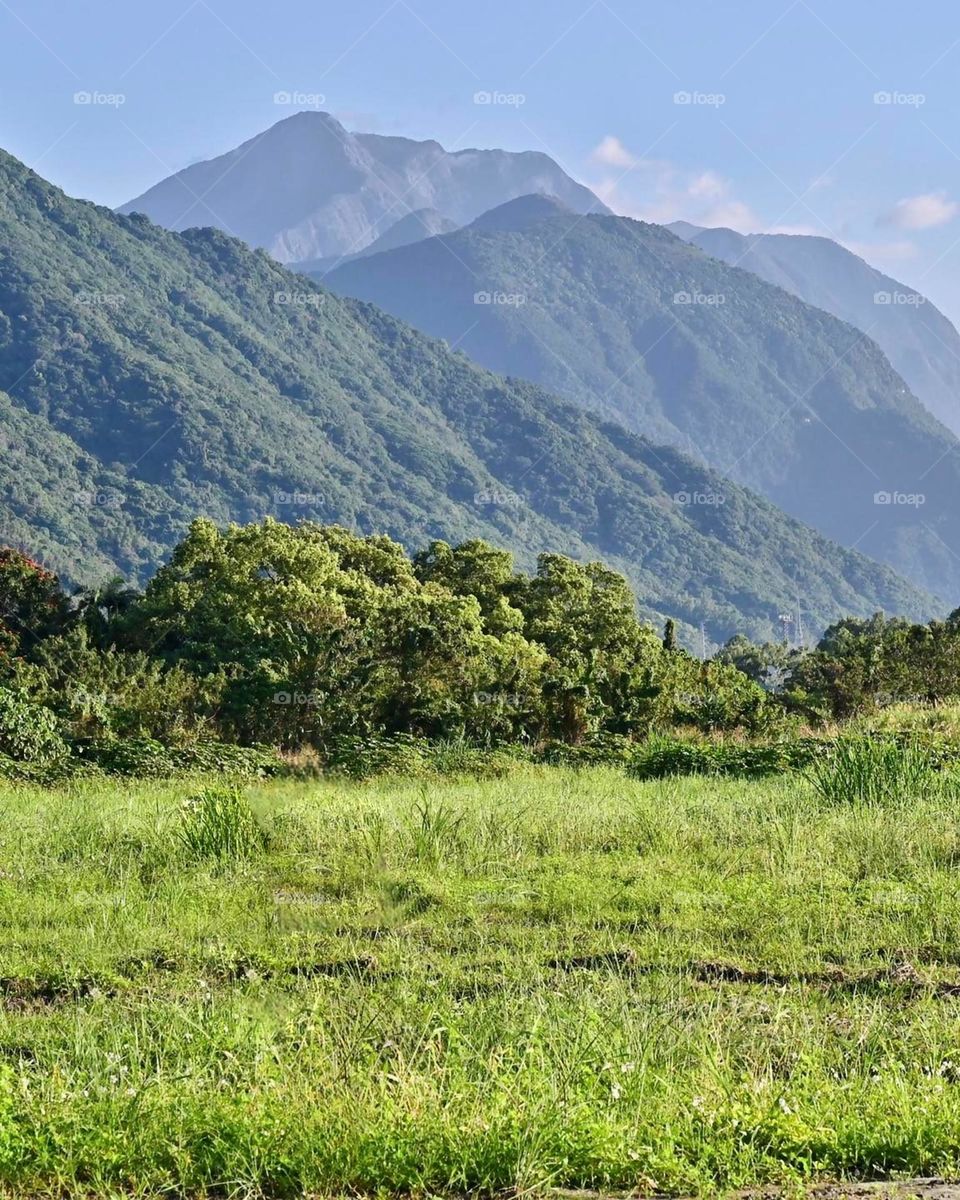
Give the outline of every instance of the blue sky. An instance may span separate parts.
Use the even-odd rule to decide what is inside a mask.
[[[957,321],[960,309],[960,9],[944,0],[908,5],[890,0],[703,0],[650,4],[627,0],[491,0],[469,5],[453,0],[273,0],[73,0],[0,0],[0,144],[72,194],[116,206],[177,168],[230,148],[299,107],[317,106],[336,113],[349,128],[435,138],[453,150],[472,145],[545,150],[622,212],[662,222],[677,218],[750,230],[777,229],[823,233],[842,241],[894,276],[923,290]],[[492,95],[496,103],[477,104],[476,93]],[[294,103],[276,102],[277,93],[291,93]]]

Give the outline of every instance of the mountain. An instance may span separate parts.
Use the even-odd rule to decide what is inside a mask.
[[[918,585],[956,603],[960,596],[960,442],[921,405],[875,343],[858,330],[750,273],[709,256],[661,227],[610,215],[576,215],[539,197],[517,199],[456,232],[346,264],[325,277],[327,284],[342,294],[367,300],[460,348],[487,368],[535,382],[643,435],[682,447],[838,542],[883,560]]]
[[[770,234],[745,236],[725,228],[705,229],[678,221],[667,228],[715,257],[749,271],[866,332],[879,346],[919,400],[948,428],[960,436],[960,335],[950,321],[922,294],[875,269],[860,257],[828,238],[803,235]]]
[[[432,209],[421,209],[406,215],[396,222],[364,249],[354,254],[333,256],[329,258],[310,260],[289,265],[298,272],[313,274],[321,278],[327,272],[348,261],[397,248],[431,237],[455,231],[458,227],[457,223]]]
[[[148,222],[70,199],[0,151],[0,409],[5,444],[0,461],[0,540],[25,546],[73,580],[95,580],[113,569],[143,581],[198,514],[224,521],[316,519],[394,536],[414,549],[437,537],[454,541],[480,536],[512,548],[527,568],[541,549],[606,560],[629,576],[647,616],[675,615],[689,632],[702,620],[716,641],[738,629],[757,637],[771,636],[779,611],[799,600],[811,633],[846,612],[867,614],[878,608],[921,616],[937,611],[936,603],[883,566],[837,546],[675,450],[662,448],[527,384],[500,379],[368,304],[340,299],[215,229],[172,234]]]
[[[609,212],[591,191],[570,179],[553,160],[543,153],[471,149],[448,153],[438,142],[349,132],[328,113],[309,111],[290,116],[221,157],[188,166],[121,208],[123,213],[140,212],[169,229],[180,231],[197,226],[215,227],[269,252],[281,262],[288,263],[351,255],[373,243],[402,217],[424,209],[433,209],[457,226],[468,223],[483,212],[517,196],[540,191],[556,195],[577,212]]]

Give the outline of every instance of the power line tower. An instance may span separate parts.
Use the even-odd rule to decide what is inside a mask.
[[[792,613],[779,613],[779,621],[781,622],[783,630],[783,644],[789,647],[790,643],[790,628],[794,623],[794,618]]]

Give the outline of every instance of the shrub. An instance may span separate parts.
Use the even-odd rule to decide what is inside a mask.
[[[84,760],[109,774],[156,778],[188,773],[216,773],[246,777],[260,777],[279,773],[284,765],[276,751],[261,747],[241,747],[221,742],[201,742],[185,747],[168,747],[150,738],[130,738],[105,742],[92,742],[78,749]]]
[[[479,748],[457,738],[435,741],[406,734],[373,735],[345,735],[332,740],[323,755],[324,771],[360,780],[389,774],[409,778],[447,777],[460,775],[475,778],[499,778],[509,773],[525,756],[525,752],[517,747],[494,749]]]
[[[0,688],[0,753],[13,761],[35,764],[42,766],[56,762],[68,756],[68,748],[60,734],[55,714],[43,706],[31,703],[8,688]]]
[[[747,744],[699,741],[686,741],[653,736],[637,751],[627,767],[628,774],[637,779],[653,779],[674,776],[697,775],[756,778],[798,769],[808,765],[825,752],[825,744],[813,739],[797,739],[793,741],[751,745]]]

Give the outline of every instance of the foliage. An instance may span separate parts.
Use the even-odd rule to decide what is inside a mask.
[[[405,734],[394,734],[389,736],[371,735],[364,737],[346,735],[335,738],[323,755],[324,770],[333,775],[343,775],[357,780],[387,775],[407,779],[447,777],[498,778],[508,773],[524,761],[523,752],[518,748],[483,749],[455,740],[434,741]]]
[[[799,658],[793,668],[785,698],[789,704],[814,716],[827,716],[842,720],[863,714],[868,715],[896,705],[920,706],[935,705],[960,695],[960,611],[944,621],[935,620],[926,625],[913,624],[901,618],[888,618],[879,613],[867,620],[847,618],[828,628],[815,651]]]
[[[48,709],[25,700],[20,694],[6,687],[0,687],[0,754],[15,761],[45,766],[63,758],[69,751],[61,734],[55,714]]]
[[[31,654],[38,640],[48,637],[62,627],[66,619],[68,604],[57,577],[19,551],[9,547],[0,547],[0,673],[6,668],[12,655]]]
[[[655,735],[634,753],[627,766],[628,774],[637,779],[659,779],[675,776],[699,775],[710,776],[731,776],[739,778],[758,778],[798,769],[816,761],[826,750],[824,743],[811,739],[756,744],[698,740],[684,740]]]
[[[107,774],[134,776],[144,778],[160,778],[192,773],[220,774],[250,777],[261,777],[279,773],[283,764],[276,752],[265,747],[245,747],[219,742],[200,741],[185,747],[170,747],[150,738],[126,738],[102,743],[95,742],[77,745],[76,751],[83,763],[93,766]]]

